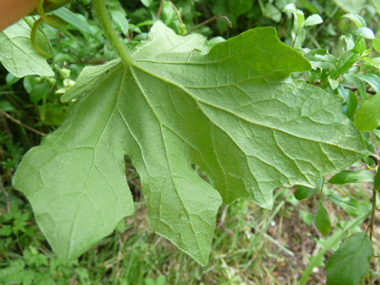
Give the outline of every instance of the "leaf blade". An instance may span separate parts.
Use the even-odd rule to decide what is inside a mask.
[[[358,129],[362,132],[369,131],[373,129],[374,129],[380,125],[380,95],[375,95],[370,98],[370,99],[363,103],[359,109],[357,114],[354,120],[354,123]]]
[[[122,173],[122,157],[129,154],[140,176],[146,201],[150,226],[155,232],[167,238],[201,264],[207,264],[218,209],[222,202],[229,203],[238,198],[245,198],[267,208],[272,207],[272,191],[276,186],[298,184],[313,187],[318,178],[348,166],[368,153],[359,133],[340,111],[341,98],[324,92],[303,82],[288,79],[291,72],[309,70],[310,64],[301,55],[278,40],[274,29],[268,28],[251,30],[237,37],[215,45],[210,49],[205,39],[199,35],[179,36],[158,21],[153,27],[145,42],[136,47],[133,54],[134,64],[127,68],[119,59],[102,66],[84,69],[76,84],[67,91],[61,100],[75,100],[68,121],[56,132],[49,136],[43,144],[24,158],[14,178],[15,187],[32,199],[38,192],[50,193],[53,186],[40,184],[28,190],[27,182],[36,183],[39,175],[46,176],[53,168],[40,168],[44,157],[43,152],[55,145],[59,154],[64,153],[73,145],[91,146],[99,141],[103,152],[110,155],[118,171],[104,176],[119,181],[116,193],[128,200],[128,189]],[[91,232],[92,241],[101,238],[106,232],[93,232],[89,231],[81,236],[76,232],[71,237],[77,245]],[[190,168],[193,163],[199,165],[209,176],[211,184],[205,182]],[[88,174],[93,161],[89,155],[86,176],[92,186],[100,177]],[[53,235],[52,224],[42,220],[44,234]],[[103,180],[104,189],[93,188],[112,196],[110,186]],[[91,221],[91,217],[81,212],[75,217]],[[49,215],[64,216],[51,207]],[[72,258],[85,249],[78,246],[76,253],[68,256]],[[72,159],[81,160],[81,154],[72,155]],[[99,164],[100,158],[96,162],[96,167],[107,167]],[[76,190],[83,194],[82,184]],[[119,217],[130,213],[119,211]],[[68,191],[61,185],[61,192]],[[76,176],[71,184],[80,179]],[[306,127],[298,127],[306,122]],[[341,154],[347,159],[342,161]]]
[[[338,195],[334,194],[329,194],[331,195],[327,195],[327,197],[331,202],[340,207],[349,215],[353,216],[357,216],[361,215],[361,211],[359,207],[358,201],[355,198],[351,197],[346,197],[344,198]]]
[[[331,229],[331,222],[328,213],[323,204],[320,200],[318,203],[317,213],[316,216],[315,223],[318,229],[322,235],[327,236]]]
[[[24,20],[20,20],[20,21],[4,30],[0,34],[0,60],[6,69],[15,76],[21,78],[28,75],[54,76],[54,73],[47,63],[46,59],[39,55],[35,50],[32,45],[30,37],[31,30]]]
[[[365,170],[353,171],[344,170],[332,177],[327,183],[334,184],[357,183],[362,182],[373,182],[373,178],[370,172]]]
[[[364,233],[356,233],[345,240],[327,263],[326,267],[327,277],[327,284],[330,285],[353,285],[358,284],[367,272],[369,268],[369,261],[372,256],[373,250],[372,244],[368,236]],[[351,269],[355,267],[355,271]]]

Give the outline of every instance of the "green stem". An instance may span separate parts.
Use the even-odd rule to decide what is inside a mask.
[[[319,199],[321,202],[323,192],[323,188],[325,183],[325,177],[323,177],[323,182],[322,183],[320,195]]]
[[[108,16],[106,7],[103,1],[104,0],[93,0],[94,7],[97,14],[100,22],[105,32],[108,39],[111,43],[124,63],[128,66],[130,66],[133,64],[133,60],[131,56],[129,54],[125,47],[120,40],[112,26],[109,16]]]

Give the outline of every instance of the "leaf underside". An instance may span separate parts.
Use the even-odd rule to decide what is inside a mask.
[[[358,131],[340,111],[341,99],[300,81],[292,81],[288,77],[291,73],[309,70],[310,64],[302,56],[279,41],[273,28],[252,29],[210,49],[202,36],[196,34],[184,37],[178,36],[158,21],[153,27],[146,40],[132,51],[134,66],[127,67],[119,60],[110,62],[102,66],[85,68],[75,85],[63,96],[62,101],[74,100],[68,119],[58,130],[48,136],[41,145],[30,150],[23,159],[14,177],[14,187],[24,192],[32,204],[38,224],[56,253],[66,261],[79,256],[90,246],[111,232],[120,219],[134,212],[133,202],[125,176],[124,155],[129,154],[140,176],[147,207],[150,226],[153,231],[167,238],[202,265],[207,264],[218,210],[222,202],[227,204],[239,198],[248,199],[265,208],[272,208],[272,189],[281,186],[301,185],[314,187],[318,178],[345,168],[366,154],[365,146]],[[211,184],[206,183],[191,169],[191,164],[197,164],[208,174]]]
[[[6,69],[15,76],[20,78],[29,75],[54,76],[54,72],[49,66],[45,58],[38,54],[32,45],[30,37],[31,29],[23,19],[17,23],[9,27],[0,33],[0,60]]]

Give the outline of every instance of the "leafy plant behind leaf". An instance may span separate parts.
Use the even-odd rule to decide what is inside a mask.
[[[140,176],[152,230],[168,239],[203,265],[207,264],[217,211],[222,202],[228,204],[238,198],[248,199],[265,208],[272,208],[272,190],[279,186],[303,185],[312,187],[318,178],[345,168],[366,155],[366,149],[359,132],[340,111],[341,98],[308,85],[302,81],[292,81],[288,77],[291,73],[309,70],[310,64],[302,56],[279,41],[273,28],[254,29],[209,48],[205,39],[199,35],[180,37],[159,22],[154,25],[145,42],[137,46],[133,52],[134,64],[128,67],[118,59],[101,66],[84,69],[76,84],[64,94],[62,100],[69,101],[75,99],[65,123],[55,132],[47,136],[41,146],[33,148],[26,154],[13,179],[14,187],[22,191],[32,204],[37,222],[53,248],[63,260],[70,260],[82,254],[87,248],[112,231],[122,217],[133,214],[133,201],[125,179],[124,156],[129,154]],[[190,168],[193,163],[199,165],[209,176],[211,184],[206,183]]]

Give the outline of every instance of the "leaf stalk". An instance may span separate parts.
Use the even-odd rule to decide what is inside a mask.
[[[108,39],[111,43],[122,60],[127,66],[131,66],[133,64],[133,60],[132,58],[125,47],[120,40],[112,26],[110,19],[108,15],[106,7],[103,0],[93,0],[94,7],[97,15],[98,15],[99,20],[105,32]]]

